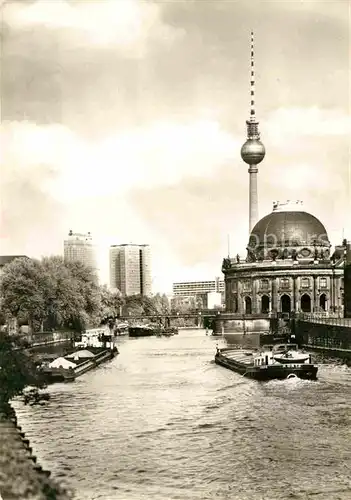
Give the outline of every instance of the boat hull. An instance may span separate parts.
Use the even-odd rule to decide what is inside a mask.
[[[130,327],[129,330],[129,336],[132,337],[143,337],[154,336],[155,334],[155,330],[146,328],[138,327]]]
[[[72,369],[58,368],[52,368],[46,367],[41,370],[41,374],[43,381],[48,384],[52,384],[58,382],[72,382],[78,377],[104,363],[112,359],[116,355],[118,354],[118,350],[112,350],[106,349],[97,353],[93,358],[89,358],[76,366],[76,367]]]
[[[295,376],[304,380],[317,380],[317,375],[318,367],[311,364],[306,364],[294,367],[294,366],[275,365],[259,366],[248,365],[228,358],[221,354],[216,354],[215,359],[216,364],[220,365],[231,370],[241,374],[246,377],[258,380],[265,381],[275,379],[286,379]]]

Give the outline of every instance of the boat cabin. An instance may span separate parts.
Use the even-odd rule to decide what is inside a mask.
[[[280,344],[276,345],[270,346],[265,346],[265,350],[258,353],[254,357],[253,361],[254,366],[265,366],[279,363],[285,365],[294,363],[293,367],[295,366],[306,363],[306,362],[311,363],[311,355],[305,354],[298,352],[298,348],[297,344]]]

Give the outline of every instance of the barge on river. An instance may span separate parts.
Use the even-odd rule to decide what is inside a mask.
[[[132,337],[143,337],[154,336],[156,333],[156,329],[154,326],[150,325],[134,325],[129,327],[129,336]]]
[[[146,325],[134,325],[129,327],[129,337],[142,337],[155,336],[159,337],[164,336],[169,337],[178,334],[178,329],[174,327],[163,327],[156,324],[150,324]]]
[[[44,379],[47,384],[51,384],[57,382],[73,382],[78,377],[104,363],[113,358],[118,352],[116,347],[112,349],[100,348],[93,348],[76,351],[63,357],[59,357],[52,362],[39,368]]]
[[[215,358],[215,362],[220,365],[245,376],[259,380],[284,379],[296,377],[307,380],[316,380],[317,376],[318,367],[313,364],[311,358],[311,354],[301,352],[297,348],[297,344],[279,344],[274,346],[264,346],[261,350],[239,349],[228,348],[218,349]]]

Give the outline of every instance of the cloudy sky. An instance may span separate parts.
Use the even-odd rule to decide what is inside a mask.
[[[249,105],[249,48],[251,28],[256,34],[256,99],[262,139],[268,152],[259,169],[259,197],[261,217],[272,210],[272,200],[303,199],[306,209],[322,220],[334,245],[341,240],[343,231],[351,239],[350,210],[350,68],[351,3],[347,1],[267,1],[177,0],[160,2],[131,0],[30,0],[2,2],[1,120],[1,253],[36,256],[61,253],[67,230],[92,232],[100,246],[101,268],[106,278],[109,243],[149,243],[153,250],[154,291],[170,291],[172,281],[191,279],[212,279],[219,274],[230,236],[231,254],[244,254],[248,238],[248,167],[240,160],[240,148],[245,139]]]

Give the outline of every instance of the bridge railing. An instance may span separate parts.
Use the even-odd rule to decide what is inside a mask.
[[[295,313],[295,317],[297,320],[329,325],[340,326],[351,328],[351,318],[347,318],[341,317],[334,313]]]
[[[220,315],[221,318],[245,319],[258,319],[276,317],[276,313],[266,313],[268,314],[263,313],[243,314],[243,313],[223,312],[221,312]]]
[[[223,312],[215,310],[201,310],[199,311],[177,312],[167,312],[147,314],[135,314],[137,315],[129,314],[131,315],[125,314],[120,316],[118,320],[148,319],[168,318],[166,317],[174,318],[193,318],[205,316],[215,316]]]

